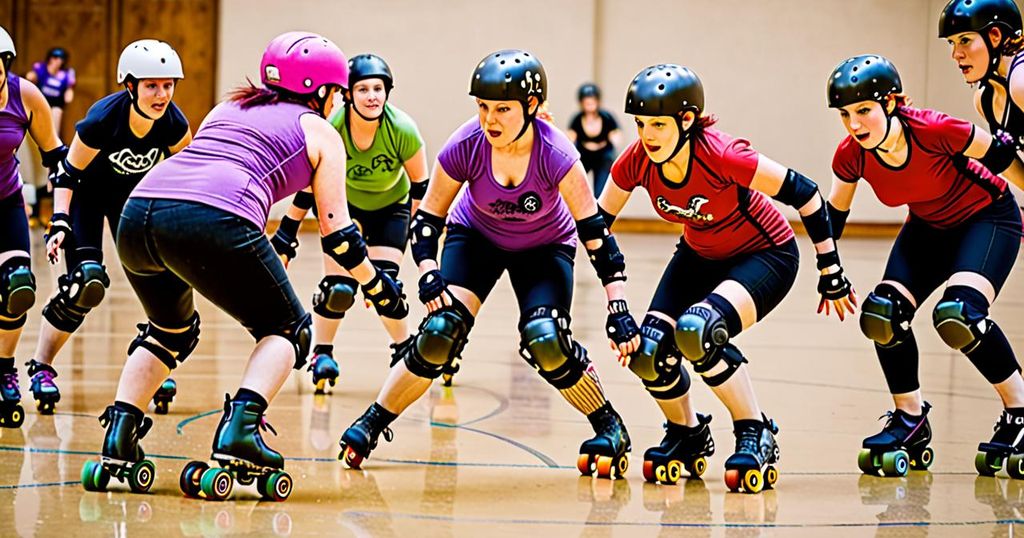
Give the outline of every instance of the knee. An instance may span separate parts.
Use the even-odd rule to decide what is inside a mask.
[[[356,293],[358,289],[358,281],[350,277],[337,275],[327,275],[321,281],[313,298],[313,309],[316,314],[329,319],[343,319],[346,311],[354,304]]]
[[[915,308],[909,299],[893,286],[884,283],[878,285],[866,298],[861,306],[860,327],[863,334],[880,346],[885,347],[893,347],[903,342],[911,333],[911,325],[915,312]]]
[[[197,346],[200,332],[200,318],[198,312],[194,312],[182,327],[160,327],[151,323],[138,324],[139,333],[131,343],[128,350],[130,356],[137,348],[141,347],[149,351],[171,370],[175,369],[179,363],[184,362]]]
[[[293,346],[294,356],[294,369],[299,370],[306,364],[312,345],[312,318],[310,314],[303,312],[301,316],[283,325],[268,331],[250,331],[251,335],[258,341],[267,336],[279,336],[286,339]]]
[[[731,335],[739,332],[741,326],[738,313],[728,300],[712,293],[705,301],[689,307],[677,321],[675,329],[675,341],[683,357],[694,363],[698,363],[714,355],[718,349],[727,343]]]
[[[110,282],[104,266],[96,261],[87,260],[80,263],[69,273],[58,278],[56,294],[43,309],[43,317],[59,330],[70,333],[76,331],[90,311],[101,303]]]
[[[20,320],[20,326],[24,324],[25,315],[35,302],[36,282],[30,268],[30,261],[27,257],[17,256],[6,260],[0,267],[0,316],[9,320]]]
[[[411,346],[404,346],[404,362],[411,373],[420,377],[435,379],[443,373],[445,367],[458,359],[462,350],[468,341],[468,335],[473,323],[473,318],[464,306],[457,302],[451,306],[430,313],[422,322]]]
[[[948,286],[933,311],[933,324],[942,340],[951,348],[969,352],[989,329],[992,322],[988,319],[989,305],[987,298],[980,291],[968,286]]]
[[[682,365],[682,356],[675,342],[672,324],[656,316],[648,315],[641,326],[641,339],[639,348],[630,358],[629,369],[639,377],[647,390],[655,399],[666,400],[677,398],[686,394],[690,387],[690,379]]]
[[[557,307],[542,306],[533,309],[526,313],[520,325],[520,353],[550,384],[560,389],[569,388],[578,382],[589,361],[583,348],[572,339],[569,327],[570,319],[567,314]]]

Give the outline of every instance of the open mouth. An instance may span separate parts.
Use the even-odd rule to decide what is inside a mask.
[[[501,131],[497,130],[487,130],[487,134],[492,138],[497,138],[501,136]]]
[[[958,66],[961,71],[963,75],[967,75],[973,68],[973,66],[960,64]]]
[[[857,140],[862,142],[867,140],[870,136],[870,135],[869,131],[868,133],[854,134],[857,139]]]
[[[161,103],[159,104],[155,103],[151,105],[151,108],[157,111],[162,111],[167,107],[166,103]]]
[[[661,146],[648,144],[645,143],[644,145],[648,152],[654,153],[661,149]]]

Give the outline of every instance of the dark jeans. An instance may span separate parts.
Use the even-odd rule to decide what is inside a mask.
[[[596,198],[601,194],[609,176],[611,167],[614,162],[614,150],[610,144],[606,148],[596,152],[581,150],[581,161],[586,171],[589,172],[593,171],[594,179],[594,194]]]

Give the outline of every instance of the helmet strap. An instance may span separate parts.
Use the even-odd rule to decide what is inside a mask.
[[[879,142],[872,150],[876,150],[883,153],[889,153],[888,151],[881,148],[881,146],[887,139],[890,134],[893,120],[896,116],[895,108],[891,114],[886,109],[886,107],[883,103],[883,111],[886,116],[886,129],[882,139]]]
[[[682,114],[677,114],[673,116],[679,133],[677,144],[671,154],[663,161],[655,164],[661,165],[675,158],[685,145],[690,139],[693,131],[693,126],[688,130],[684,130],[682,124]]]
[[[523,126],[512,142],[516,142],[523,136],[524,136],[527,130],[533,122],[536,116],[536,113],[539,109],[541,104],[538,99],[537,110],[531,113],[529,110],[529,101],[523,102],[523,111],[524,121]]]
[[[125,81],[124,86],[127,93],[129,94],[134,110],[145,119],[153,121],[153,118],[146,114],[138,105],[138,80],[133,77],[130,79]],[[134,92],[131,87],[132,85],[136,86]]]

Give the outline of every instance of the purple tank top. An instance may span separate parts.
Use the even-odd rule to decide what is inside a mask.
[[[448,222],[474,228],[499,248],[511,251],[520,251],[551,244],[576,245],[576,229],[574,220],[558,189],[560,181],[579,159],[579,154],[567,137],[544,120],[534,121],[534,140],[526,176],[522,183],[512,188],[502,186],[495,180],[492,169],[491,146],[480,126],[478,119],[474,117],[458,129],[449,139],[438,155],[438,161],[446,173],[454,179],[468,184],[462,196],[456,203],[449,216]]]
[[[7,104],[0,112],[0,199],[5,199],[21,189],[21,181],[19,175],[16,153],[23,140],[29,125],[29,121],[22,100],[20,88],[21,80],[17,75],[9,74],[7,78],[8,98]]]
[[[251,221],[261,229],[265,227],[270,208],[276,202],[310,186],[313,172],[308,158],[304,133],[300,124],[300,116],[314,111],[298,104],[282,103],[242,109],[231,101],[216,106],[205,119],[191,144],[182,151],[155,166],[143,179],[131,194],[132,198],[170,199],[193,201],[221,209]]]

